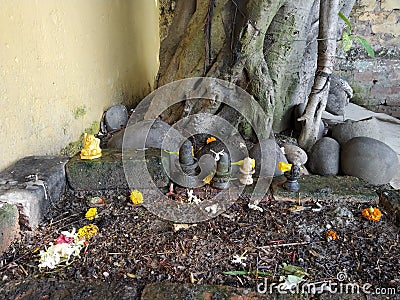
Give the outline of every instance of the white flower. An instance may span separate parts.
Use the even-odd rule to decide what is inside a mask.
[[[253,210],[257,210],[261,212],[263,212],[263,209],[260,207],[254,204],[250,204],[249,202],[248,207]]]
[[[236,262],[236,264],[240,264],[244,267],[247,266],[245,265],[247,264],[242,261],[247,259],[247,257],[246,256],[240,255],[234,255],[233,258],[234,258],[231,262],[235,264]]]
[[[213,204],[213,205],[205,207],[206,212],[213,214],[217,214],[216,213],[218,209],[218,204]]]
[[[191,203],[192,201],[196,204],[198,204],[202,201],[195,195],[194,194],[193,190],[187,190],[188,202]]]
[[[210,150],[214,155],[215,153],[215,161],[219,161],[220,160],[220,156],[224,154],[224,149],[220,150],[222,151],[216,152],[210,149]]]
[[[53,270],[59,263],[64,263],[68,266],[71,256],[79,257],[81,249],[84,247],[85,240],[79,240],[75,233],[75,229],[71,232],[65,231],[61,233],[66,237],[74,238],[74,242],[70,243],[60,243],[56,244],[50,243],[50,245],[45,251],[41,250],[40,253],[39,265],[39,269],[47,267]]]

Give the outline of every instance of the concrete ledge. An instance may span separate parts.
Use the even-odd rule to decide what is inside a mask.
[[[66,165],[67,180],[71,188],[75,190],[94,190],[117,189],[129,189],[124,171],[124,163],[127,167],[132,172],[131,176],[141,177],[140,172],[134,171],[139,169],[138,166],[143,164],[143,150],[134,150],[126,151],[123,156],[121,150],[113,149],[104,149],[102,157],[91,160],[81,160],[79,154],[75,155]],[[164,187],[168,186],[168,177],[164,172],[160,162],[168,166],[168,162],[162,159],[160,153],[160,149],[148,149],[146,152],[146,162],[149,173],[152,174],[153,181],[157,187]],[[139,188],[151,187],[151,184],[145,185]]]
[[[13,205],[6,203],[0,203],[0,255],[4,253],[11,244],[19,235],[19,215],[17,207]]]
[[[302,175],[298,181],[300,184],[300,192],[289,192],[282,187],[283,182],[287,179],[283,176],[275,178],[271,186],[274,199],[278,201],[298,201],[299,193],[301,201],[322,201],[327,202],[337,200],[355,201],[359,202],[378,203],[379,199],[377,192],[375,192],[376,187],[373,186],[358,178],[350,176],[334,176]]]
[[[21,159],[9,168],[0,173],[0,203],[6,203],[14,205],[18,208],[19,214],[19,222],[22,229],[32,230],[37,226],[48,209],[51,203],[55,203],[60,199],[60,195],[64,193],[66,184],[65,173],[65,164],[68,159],[67,157],[49,156],[32,156]]]

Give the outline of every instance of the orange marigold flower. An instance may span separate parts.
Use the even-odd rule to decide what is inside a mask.
[[[367,219],[375,222],[380,220],[382,216],[382,215],[381,211],[378,208],[370,207],[362,210],[362,215]]]
[[[335,231],[331,230],[327,230],[326,233],[326,238],[328,241],[335,240],[339,237],[337,233]]]
[[[210,137],[206,140],[206,144],[212,143],[212,142],[216,141],[216,138],[212,136]]]

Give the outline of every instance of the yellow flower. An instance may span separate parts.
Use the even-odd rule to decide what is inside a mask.
[[[80,228],[77,233],[79,239],[83,239],[88,240],[97,234],[99,229],[98,228],[97,226],[93,224],[89,224]]]
[[[245,160],[239,160],[241,161],[233,162],[232,161],[231,165],[242,165],[244,161]],[[251,158],[251,163],[252,161],[251,166],[253,170],[255,167],[255,159]]]
[[[326,233],[326,238],[328,241],[335,240],[339,237],[337,233],[335,231],[331,230],[327,230]]]
[[[278,169],[282,172],[286,172],[291,170],[292,164],[290,164],[283,162],[278,162]]]
[[[362,210],[362,215],[367,219],[375,222],[380,220],[382,216],[382,215],[381,211],[377,208],[370,207]]]
[[[206,176],[203,180],[204,183],[209,184],[210,184],[211,181],[214,176],[214,172],[212,172]]]
[[[252,159],[252,169],[256,168],[255,167],[255,159],[252,158],[251,161]]]
[[[216,138],[212,136],[210,137],[206,140],[206,144],[212,143],[212,142],[216,141]]]
[[[130,199],[133,203],[133,204],[137,205],[143,203],[143,196],[141,192],[135,189],[135,190],[130,193]]]
[[[91,208],[86,212],[85,217],[86,219],[91,220],[92,220],[97,217],[97,208]]]

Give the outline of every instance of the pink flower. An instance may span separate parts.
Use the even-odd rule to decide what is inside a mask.
[[[54,243],[55,245],[60,244],[66,243],[70,244],[74,242],[74,237],[72,236],[73,237],[69,236],[64,235],[66,234],[61,234],[55,241]]]

